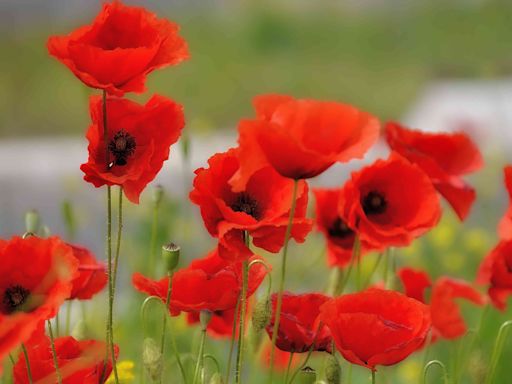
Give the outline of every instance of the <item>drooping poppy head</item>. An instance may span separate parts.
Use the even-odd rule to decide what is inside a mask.
[[[327,302],[320,309],[320,320],[324,322],[330,330],[338,350],[349,362],[375,370],[377,365],[393,365],[403,360],[423,345],[431,324],[430,314],[427,306],[420,302],[394,291],[371,288],[362,292],[343,295]]]
[[[105,366],[105,345],[104,341],[90,340],[77,341],[72,337],[68,336],[55,339],[55,346],[59,371],[61,375],[63,384],[75,384],[79,383],[90,384],[96,384],[103,383],[109,375],[112,370],[112,362],[110,358]],[[40,343],[33,345],[29,345],[27,349],[33,382],[57,382],[57,378],[50,341],[46,336]],[[13,369],[14,384],[29,384],[26,362],[23,353],[20,352],[18,359]],[[118,347],[115,345],[115,354],[118,355]],[[105,378],[101,382],[101,376]]]
[[[483,159],[478,148],[468,135],[462,132],[454,133],[429,133],[410,130],[395,122],[390,122],[386,124],[386,139],[391,149],[419,166],[431,179],[436,189],[448,202],[462,221],[466,218],[476,197],[476,191],[463,180],[462,176],[479,170],[483,165]]]
[[[243,188],[253,172],[269,163],[282,176],[294,179],[304,179],[317,176],[336,162],[347,162],[355,158],[361,158],[378,138],[380,126],[376,118],[347,104],[309,99],[295,99],[290,96],[272,94],[255,97],[254,104],[257,118],[250,120],[243,120],[239,126],[239,144],[242,149],[241,168],[233,178],[232,182],[236,190]]]
[[[445,277],[441,277],[432,284],[427,273],[409,268],[402,268],[397,273],[405,289],[406,295],[427,304],[429,303],[432,322],[432,342],[439,338],[454,339],[465,335],[467,328],[456,299],[465,299],[477,305],[484,305],[486,301],[485,297],[466,281]],[[425,293],[426,288],[431,288],[430,300],[426,300]]]
[[[506,166],[504,169],[504,176],[505,184],[509,197],[509,206],[506,212],[500,221],[498,228],[499,238],[508,240],[512,238],[512,166]]]
[[[194,260],[189,266],[174,273],[172,280],[172,290],[169,308],[172,315],[178,315],[181,311],[190,312],[208,311],[213,312],[235,309],[242,287],[242,263],[231,263],[220,257],[215,249],[202,259]],[[151,280],[139,273],[135,273],[132,278],[133,285],[138,290],[149,295],[159,297],[162,301],[166,301],[169,278],[164,278],[158,281]],[[249,270],[248,291],[248,297],[252,295],[260,285],[267,273],[265,267],[260,264],[256,264]],[[256,260],[258,256],[253,256],[249,260]]]
[[[318,321],[321,306],[331,298],[322,294],[312,293],[296,295],[286,292],[282,294],[283,296],[278,334],[276,341],[276,346],[283,351],[300,353],[304,352],[308,352],[312,347],[314,351],[326,351],[331,352],[331,346],[332,340],[329,329]],[[266,329],[270,339],[272,339],[274,330],[275,320],[275,313],[277,305],[277,294],[273,294],[271,298],[272,306],[272,314],[270,322]]]
[[[357,172],[351,174],[351,178],[344,186],[341,195],[338,213],[348,226],[357,230],[361,240],[379,248],[391,246],[405,246],[410,244],[412,240],[426,232],[437,224],[441,215],[441,210],[438,196],[431,182],[424,172],[417,166],[410,163],[399,155],[394,153],[386,160],[379,160]]]
[[[75,299],[84,300],[91,299],[96,294],[103,290],[107,283],[108,279],[106,272],[106,267],[104,263],[98,261],[92,253],[87,249],[78,245],[68,244],[72,249],[74,257],[78,260],[78,276],[73,280],[71,293],[69,299]]]
[[[277,253],[282,248],[289,217],[293,193],[294,181],[282,177],[269,166],[263,167],[250,176],[243,190],[234,192],[228,181],[240,167],[239,156],[242,150],[237,148],[212,156],[208,161],[209,167],[196,170],[196,176],[194,180],[194,188],[190,194],[191,201],[199,206],[207,230],[213,236],[219,238],[219,248],[221,256],[233,260],[245,258],[252,254],[244,242],[244,230],[250,235],[255,246],[262,248],[270,252]],[[312,227],[311,220],[305,218],[308,199],[308,187],[305,181],[300,180],[297,187],[296,206],[291,235],[297,242],[303,242]]]
[[[176,24],[164,19],[159,19],[152,13],[143,8],[127,6],[116,0],[110,3],[105,3],[101,11],[91,25],[84,26],[65,36],[53,36],[49,38],[47,45],[49,53],[69,68],[82,82],[91,87],[105,90],[112,95],[122,96],[127,92],[141,93],[145,91],[145,83],[146,75],[156,69],[171,65],[175,65],[189,57],[188,47],[184,39],[178,34],[179,28]]]
[[[118,185],[122,187],[127,198],[134,203],[138,203],[140,194],[149,182],[153,180],[162,167],[164,161],[168,159],[171,145],[179,139],[184,123],[184,118],[182,106],[167,98],[155,94],[144,106],[125,99],[107,98],[107,122],[108,138],[106,144],[104,137],[103,112],[103,100],[95,95],[90,98],[90,108],[92,123],[87,132],[89,158],[87,163],[82,164],[80,168],[84,173],[84,179],[97,187],[105,185]]]
[[[485,258],[482,262],[479,268],[477,279],[478,283],[489,285],[488,294],[495,307],[503,311],[506,309],[508,296],[512,295],[512,240],[502,240]]]
[[[0,240],[0,257],[2,261],[0,265],[0,360],[12,349],[27,341],[38,328],[42,322],[55,316],[59,308],[71,292],[71,282],[75,278],[78,263],[74,257],[71,248],[56,236],[44,239],[32,236],[25,239],[14,237],[8,241]]]

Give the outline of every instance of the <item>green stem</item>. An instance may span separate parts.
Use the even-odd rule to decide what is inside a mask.
[[[200,372],[202,368],[203,360],[204,349],[206,338],[206,325],[205,327],[201,329],[201,337],[198,355],[197,357],[195,371],[194,370],[193,384],[196,384],[198,379],[200,375]]]
[[[119,259],[120,255],[121,243],[123,224],[123,191],[122,187],[119,188],[118,203],[118,220],[116,246],[116,251],[114,259],[113,276],[113,294],[115,299],[115,294],[117,282],[117,275]]]
[[[58,312],[55,317],[55,324],[56,332],[56,336],[59,337],[60,333],[60,319],[59,312]]]
[[[58,363],[58,359],[55,346],[53,332],[51,322],[52,321],[48,320],[47,323],[50,341],[51,345],[52,353],[53,360],[58,384],[62,384],[62,377],[59,368]]]
[[[374,370],[372,370],[372,384],[375,384],[376,382],[376,371]]]
[[[167,275],[168,275],[168,281],[169,279],[167,294],[165,304],[165,310],[163,314],[162,321],[162,330],[160,350],[162,357],[162,361],[165,361],[164,355],[165,349],[166,328],[167,324],[167,315],[172,289],[172,282],[173,272],[169,271]],[[163,368],[162,370],[160,380],[161,383],[163,379]]]
[[[472,336],[469,346],[466,353],[463,357],[463,360],[461,364],[461,372],[465,372],[467,364],[468,364],[471,357],[471,353],[480,337],[480,336],[487,313],[489,312],[490,306],[489,304],[486,304],[482,311],[476,330]]]
[[[283,295],[286,272],[286,265],[288,246],[295,214],[298,185],[298,180],[294,180],[294,182],[291,205],[288,223],[285,234],[282,258],[280,281],[276,307],[274,325],[272,335],[272,343],[270,355],[270,367],[269,382],[272,383],[274,370],[274,359],[277,337],[279,327]]]
[[[242,284],[241,301],[240,299],[241,307],[239,322],[238,349],[237,358],[237,366],[235,374],[235,380],[237,384],[241,383],[242,367],[243,363],[243,359],[245,328],[245,320],[247,308],[247,296],[248,284],[249,264],[248,260],[244,260],[242,268]],[[249,241],[250,241],[248,233],[244,234],[246,246],[249,246]]]
[[[498,362],[501,355],[506,338],[508,332],[508,328],[512,325],[512,320],[508,320],[502,324],[499,330],[495,345],[492,353],[491,360],[489,367],[488,374],[487,373],[485,384],[489,384],[494,383],[494,378]]]
[[[422,384],[426,384],[427,382],[427,377],[430,367],[434,366],[435,365],[439,366],[442,370],[443,372],[444,384],[448,384],[448,378],[447,371],[445,366],[441,361],[437,360],[432,360],[425,365],[423,371],[423,375]]]
[[[358,236],[356,234],[354,241],[351,261],[349,265],[348,269],[337,293],[338,294],[339,294],[343,293],[347,285],[353,269],[354,264],[359,261],[360,245],[360,240]]]
[[[235,341],[236,335],[237,325],[238,325],[237,321],[239,314],[241,297],[242,295],[240,292],[235,309],[235,315],[233,320],[233,324],[231,337],[229,353],[227,365],[226,376],[225,380],[226,384],[229,384],[231,367],[232,363],[232,359]]]
[[[380,252],[377,257],[377,259],[374,264],[372,269],[365,282],[363,285],[363,289],[368,287],[371,282],[371,280],[373,276],[377,270],[380,263],[383,258],[383,254],[384,253]]]
[[[292,384],[296,377],[300,372],[306,365],[308,362],[311,356],[314,349],[314,345],[312,345],[307,354],[306,357],[303,362],[294,372],[288,383],[286,380],[284,384]]]
[[[293,358],[294,354],[295,353],[291,352],[289,354],[289,358],[285,375],[285,378],[284,383],[286,384],[288,383],[288,379]]]
[[[156,243],[157,239],[158,225],[158,205],[155,203],[153,206],[152,225],[151,229],[150,252],[149,267],[149,271],[150,275],[154,273],[155,265]]]
[[[30,362],[29,358],[28,353],[24,344],[22,342],[21,346],[24,356],[26,364],[28,378],[29,384],[33,384],[33,380],[31,370]]]
[[[67,301],[66,312],[65,335],[69,335],[70,331],[71,313],[72,306],[73,300],[69,300]]]
[[[384,286],[386,289],[387,285],[389,270],[389,266],[391,255],[391,248],[389,247],[385,249],[384,254],[384,261],[383,280]]]

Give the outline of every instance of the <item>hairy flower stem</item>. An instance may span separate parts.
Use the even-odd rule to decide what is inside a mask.
[[[231,370],[232,360],[233,353],[236,335],[237,325],[238,325],[237,321],[237,317],[239,316],[240,305],[241,297],[241,293],[238,298],[237,303],[235,309],[235,316],[233,320],[232,334],[231,337],[229,353],[227,365],[225,383],[229,384]]]
[[[443,376],[444,384],[448,384],[449,381],[447,371],[445,366],[441,361],[437,360],[433,360],[429,362],[424,366],[423,373],[422,384],[426,384],[427,382],[427,375],[429,370],[433,365],[437,365],[441,368],[443,372]]]
[[[116,252],[114,258],[113,277],[112,282],[113,280],[113,294],[115,299],[115,295],[117,283],[117,276],[118,266],[120,254],[122,233],[123,223],[123,191],[122,187],[119,188],[118,203],[118,216],[117,231],[116,248]]]
[[[376,382],[376,371],[372,370],[372,384],[375,384]]]
[[[235,375],[235,380],[237,384],[241,384],[241,380],[243,360],[245,328],[245,320],[247,308],[247,297],[249,269],[249,264],[248,260],[244,260],[242,268],[242,289],[240,298],[241,308],[239,319],[239,331],[238,342],[237,363],[237,367]],[[250,239],[248,233],[245,233],[244,236],[246,245],[249,246]]]
[[[291,205],[288,223],[285,234],[282,257],[281,272],[278,295],[274,320],[274,325],[272,335],[272,343],[270,355],[270,364],[269,383],[272,383],[274,371],[274,360],[277,337],[279,327],[282,303],[285,280],[286,272],[286,264],[288,248],[293,222],[293,219],[295,215],[297,191],[298,187],[298,180],[294,180],[294,182]]]
[[[59,368],[57,355],[55,347],[53,331],[51,323],[50,319],[49,321],[48,319],[47,324],[52,351],[52,355],[58,384],[62,384],[62,377]]]
[[[206,338],[206,326],[204,326],[201,330],[201,337],[199,350],[196,363],[195,372],[194,370],[193,384],[196,384],[198,379],[199,379],[200,373],[201,369],[202,371],[203,361],[204,349]]]
[[[160,350],[162,357],[162,361],[165,361],[164,355],[165,349],[166,329],[169,304],[172,290],[172,280],[173,272],[169,271],[167,274],[169,280],[167,294],[166,298],[165,307],[162,319],[162,330]],[[181,361],[177,355],[177,360],[181,370],[184,368],[181,366]],[[163,368],[162,370],[160,380],[161,383],[163,379]]]
[[[286,370],[284,383],[287,384],[293,359],[294,353],[292,352],[290,352],[288,361],[287,368]]]
[[[27,373],[29,384],[33,384],[33,380],[31,370],[30,362],[27,350],[26,349],[25,344],[22,343],[21,346],[24,356],[26,364],[27,372]]]

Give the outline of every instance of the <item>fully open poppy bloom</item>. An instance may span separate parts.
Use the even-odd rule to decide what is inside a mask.
[[[118,96],[123,96],[125,92],[135,92],[140,93],[145,90],[145,76],[156,69],[171,65],[175,65],[189,57],[188,48],[184,39],[178,35],[179,28],[176,24],[164,19],[158,19],[156,15],[142,8],[127,6],[116,0],[111,3],[106,3],[92,24],[79,28],[66,36],[56,36],[50,37],[47,44],[49,53],[69,68],[82,82],[91,87],[105,90],[111,94]]]
[[[110,359],[105,366],[105,343],[101,341],[89,340],[77,341],[72,337],[68,336],[55,339],[55,346],[58,364],[63,384],[75,384],[79,383],[90,384],[97,384],[105,382],[112,370],[112,363]],[[53,358],[50,340],[45,337],[38,345],[32,345],[27,348],[33,382],[52,382],[57,382],[57,378]],[[18,359],[13,369],[14,381],[15,384],[28,384],[29,382],[24,354],[20,352]],[[119,351],[116,345],[116,356]],[[104,380],[100,380],[103,374]]]
[[[281,311],[279,329],[276,341],[276,346],[283,351],[300,353],[309,351],[312,347],[316,351],[326,351],[331,352],[331,346],[332,340],[329,329],[318,321],[318,316],[320,312],[320,307],[331,298],[322,294],[312,293],[296,295],[284,291]],[[277,295],[273,294],[271,299],[272,305],[272,313],[271,320],[266,329],[270,339],[272,339],[275,321],[275,314],[277,303]]]
[[[425,297],[425,291],[428,287],[432,289],[430,297],[430,310],[432,322],[432,341],[440,337],[447,339],[454,339],[462,336],[466,333],[467,328],[456,300],[460,298],[466,299],[477,305],[485,305],[485,297],[465,281],[446,277],[442,277],[438,279],[432,284],[430,278],[426,272],[407,268],[401,268],[397,273],[405,289],[406,295],[427,304],[429,304]]]
[[[106,267],[104,263],[98,262],[92,253],[87,249],[83,247],[71,244],[68,244],[72,249],[74,257],[78,260],[78,275],[72,282],[72,288],[70,296],[68,299],[75,299],[84,300],[91,299],[96,294],[100,292],[106,286],[108,279],[106,272]]]
[[[445,198],[455,211],[462,221],[466,218],[476,197],[476,191],[463,180],[462,176],[476,171],[482,167],[483,163],[482,157],[477,147],[467,134],[461,132],[449,134],[445,133],[428,133],[410,130],[394,122],[388,122],[386,126],[386,139],[391,149],[399,153],[413,163],[417,164],[431,179],[438,192]]]
[[[352,258],[356,232],[350,228],[342,218],[338,215],[338,207],[341,193],[341,189],[314,189],[313,192],[315,196],[316,208],[316,225],[318,229],[325,237],[327,241],[327,248],[328,264],[331,266],[343,267],[349,264]],[[373,248],[366,243],[361,243],[361,255]]]
[[[441,210],[438,196],[431,182],[424,172],[417,166],[410,163],[399,155],[394,153],[386,160],[379,160],[357,172],[351,174],[351,178],[345,185],[341,193],[338,213],[348,226],[357,230],[362,241],[377,247],[398,246],[405,246],[411,243],[413,239],[423,234],[436,225],[441,215]]]
[[[42,322],[55,316],[60,306],[71,293],[71,282],[76,275],[77,263],[70,247],[57,237],[44,239],[33,236],[25,239],[14,237],[10,241],[0,240],[0,293],[1,297],[0,306],[0,360],[8,354],[10,350],[27,341],[38,328]]]
[[[279,252],[284,243],[285,232],[288,223],[293,192],[293,181],[281,176],[269,166],[260,169],[250,176],[244,189],[235,193],[228,181],[240,167],[239,157],[241,150],[237,148],[212,156],[208,161],[209,167],[196,170],[196,176],[194,180],[194,188],[190,194],[190,200],[199,206],[207,230],[213,236],[219,238],[219,248],[222,257],[233,259],[245,258],[251,255],[249,248],[244,243],[244,231],[248,232],[255,246],[259,247],[274,253]],[[303,242],[312,227],[312,221],[305,218],[308,198],[308,187],[305,181],[299,181],[296,200],[297,204],[291,235],[297,242]]]
[[[487,255],[480,265],[477,278],[477,281],[482,284],[489,284],[488,294],[493,303],[499,310],[506,310],[506,301],[508,296],[512,295],[512,240],[503,240]]]
[[[172,284],[172,290],[169,308],[171,315],[178,315],[181,311],[190,312],[208,311],[213,312],[234,309],[242,288],[242,262],[231,263],[220,257],[215,249],[202,259],[194,260],[187,268],[179,270],[173,275]],[[157,281],[148,278],[136,272],[132,278],[133,285],[138,290],[146,294],[159,297],[162,301],[166,301],[169,280],[167,277]],[[252,265],[249,272],[248,289],[248,297],[252,295],[260,285],[267,273],[265,267],[260,264]],[[258,257],[254,256],[250,260],[254,260]]]
[[[506,212],[499,223],[498,232],[501,239],[512,239],[512,166],[508,166],[504,168],[504,172],[505,184],[509,197],[509,206]]]
[[[376,118],[349,105],[335,102],[306,99],[295,99],[290,96],[271,94],[256,97],[253,102],[256,112],[256,119],[242,121],[239,126],[239,143],[242,150],[241,161],[242,165],[232,180],[236,190],[243,189],[251,176],[255,171],[270,163],[278,173],[287,178],[298,179],[310,178],[318,175],[337,162],[346,162],[355,158],[361,158],[377,139],[379,134],[379,123]]]
[[[177,141],[184,126],[184,118],[182,106],[162,96],[155,95],[144,105],[140,105],[130,100],[107,98],[107,118],[108,142],[105,144],[103,129],[103,103],[101,97],[93,96],[90,100],[90,110],[92,123],[87,132],[89,158],[87,163],[81,165],[81,170],[85,173],[84,179],[97,187],[105,185],[118,185],[122,187],[127,198],[134,203],[138,203],[140,194],[147,184],[153,180],[162,167],[164,161],[168,159],[171,145]]]
[[[423,345],[431,324],[429,308],[421,302],[394,291],[371,288],[362,292],[343,295],[327,302],[320,309],[320,320],[324,322],[330,330],[338,350],[349,362],[367,367],[372,370],[376,370],[376,365],[392,365],[401,361]]]

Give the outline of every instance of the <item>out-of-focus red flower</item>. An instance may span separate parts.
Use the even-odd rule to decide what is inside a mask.
[[[426,304],[429,304],[425,297],[425,289],[432,288],[430,299],[430,308],[432,323],[432,339],[433,341],[440,337],[447,339],[454,339],[462,336],[466,333],[467,328],[456,300],[460,298],[466,299],[477,305],[484,305],[486,300],[484,296],[480,293],[468,283],[462,280],[454,279],[447,277],[442,277],[438,279],[432,284],[427,273],[423,271],[416,270],[409,268],[402,268],[397,273],[402,282],[407,296],[414,298]]]
[[[82,82],[91,87],[105,90],[111,94],[122,97],[126,91],[140,93],[144,91],[146,75],[156,69],[171,65],[175,65],[189,57],[188,48],[184,39],[178,35],[179,28],[176,24],[164,19],[159,19],[152,13],[143,8],[126,6],[119,1],[104,4],[103,8],[91,25],[84,26],[65,36],[53,36],[49,38],[47,45],[49,53],[69,68]]]
[[[353,250],[356,234],[339,215],[338,210],[339,202],[342,189],[314,189],[313,192],[315,196],[316,208],[316,225],[319,231],[325,236],[327,243],[327,253],[329,266],[343,267],[349,264],[353,254]],[[361,255],[374,248],[365,242],[361,244]]]
[[[512,240],[503,240],[487,255],[480,265],[477,278],[477,281],[482,284],[489,284],[488,294],[493,303],[499,310],[506,310],[506,301],[508,296],[512,294]]]
[[[271,94],[256,97],[253,102],[256,112],[256,119],[244,120],[239,124],[239,143],[242,150],[240,168],[231,180],[236,190],[243,189],[254,172],[270,163],[278,173],[285,177],[295,179],[304,179],[316,176],[337,162],[346,162],[355,158],[361,158],[378,138],[380,126],[376,118],[349,105],[335,102],[306,99],[295,99],[290,96]]]
[[[431,324],[430,314],[427,306],[420,302],[397,292],[372,288],[362,292],[344,295],[327,302],[321,308],[320,320],[324,322],[329,328],[338,350],[349,362],[367,367],[372,370],[376,370],[376,365],[392,365],[401,361],[423,345]]]
[[[94,340],[88,340],[78,341],[69,336],[55,339],[55,346],[58,364],[63,384],[95,384],[104,383],[112,370],[112,362],[110,359],[105,366],[105,342]],[[49,383],[57,382],[57,378],[53,358],[50,340],[46,337],[35,345],[30,345],[27,349],[33,382],[41,382]],[[15,384],[29,384],[26,363],[23,353],[20,352],[18,359],[13,369],[14,381]],[[103,371],[105,371],[103,376],[105,380],[101,381]],[[116,355],[118,354],[118,349],[116,345]]]
[[[174,273],[172,281],[172,290],[169,308],[172,315],[178,315],[181,311],[190,312],[208,311],[213,312],[235,309],[242,287],[242,262],[231,263],[220,257],[215,249],[202,259],[194,260],[189,266]],[[135,273],[132,278],[133,285],[138,290],[149,295],[156,296],[165,302],[167,294],[169,280],[167,277],[157,281],[148,278],[139,273]],[[254,264],[249,271],[248,292],[248,298],[252,295],[260,285],[267,273],[265,267],[260,264]],[[254,255],[249,261],[257,259]]]
[[[299,354],[292,354],[277,348],[274,353],[274,369],[278,371],[286,371],[290,357],[292,358],[291,369],[297,368],[300,364],[303,357]],[[265,342],[262,348],[261,347],[260,360],[261,364],[265,367],[270,367],[270,358],[272,346],[271,342]]]
[[[105,269],[106,269],[104,263],[98,262],[92,253],[87,249],[78,245],[68,244],[72,249],[74,257],[78,260],[78,276],[72,281],[72,290],[69,299],[75,299],[84,300],[91,299],[94,295],[98,293],[106,286],[108,279]]]
[[[338,213],[348,226],[358,231],[361,241],[379,248],[391,246],[407,246],[417,237],[428,231],[437,224],[441,215],[441,210],[438,196],[431,182],[424,172],[417,166],[409,162],[394,152],[387,160],[379,160],[357,172],[351,174],[351,178],[342,189]]]
[[[462,176],[476,171],[483,166],[483,160],[479,150],[469,136],[462,132],[449,134],[445,133],[431,133],[409,130],[395,122],[388,122],[386,126],[386,139],[391,149],[399,153],[413,163],[417,164],[431,179],[436,189],[448,202],[462,221],[466,218],[476,197],[476,191],[463,180]]]
[[[55,316],[59,308],[71,292],[71,281],[75,278],[78,263],[74,257],[71,248],[58,238],[54,237],[44,239],[32,236],[25,239],[14,237],[10,241],[0,240],[0,292],[1,296],[0,307],[0,360],[16,347],[28,340],[39,327],[40,323]]]
[[[244,189],[238,192],[233,191],[228,181],[239,168],[239,156],[242,152],[237,148],[213,156],[208,160],[209,167],[196,170],[196,176],[194,180],[194,188],[190,194],[190,199],[199,206],[206,228],[212,236],[219,238],[219,248],[222,257],[234,260],[248,257],[252,254],[244,241],[244,231],[248,232],[252,239],[254,245],[274,253],[279,252],[284,243],[285,232],[288,222],[293,193],[293,181],[281,176],[269,166],[260,169],[250,176]],[[303,242],[312,227],[312,221],[305,218],[308,199],[308,187],[306,181],[299,181],[296,200],[297,204],[291,235],[297,242]]]
[[[321,306],[331,298],[322,294],[312,293],[296,295],[286,292],[283,295],[280,321],[278,333],[276,341],[276,346],[283,351],[300,353],[309,351],[312,347],[316,351],[326,351],[331,352],[331,346],[332,340],[329,329],[318,321]],[[272,315],[271,320],[266,329],[270,339],[272,339],[273,335],[275,320],[275,314],[277,303],[277,295],[273,294],[271,299],[272,303]]]
[[[164,161],[168,159],[171,145],[179,139],[184,123],[184,116],[182,106],[162,96],[154,95],[144,106],[125,99],[107,98],[107,118],[108,142],[105,144],[103,129],[103,103],[101,97],[93,96],[90,100],[90,108],[92,123],[87,132],[89,158],[87,163],[81,165],[81,169],[85,174],[83,179],[98,187],[105,185],[118,185],[122,187],[127,198],[134,203],[138,203],[140,194],[149,182],[153,180],[162,167]],[[105,151],[108,145],[108,159]]]
[[[498,231],[500,238],[508,240],[512,239],[512,166],[506,166],[504,169],[504,174],[505,184],[509,197],[509,206],[506,212],[502,218],[499,224]]]

